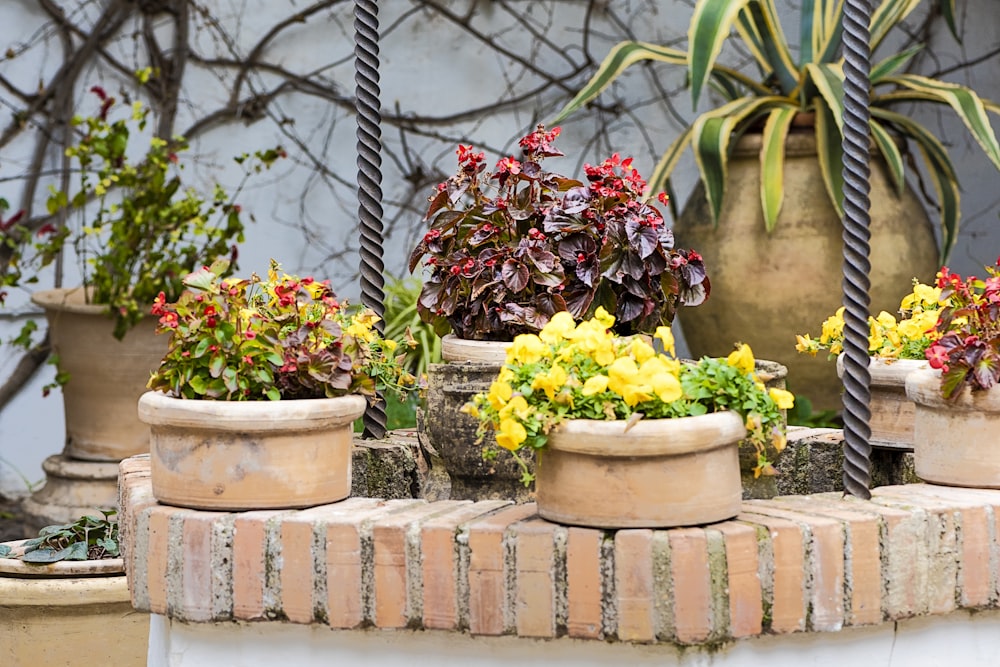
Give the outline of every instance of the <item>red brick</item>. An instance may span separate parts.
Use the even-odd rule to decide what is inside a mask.
[[[537,514],[535,503],[528,503],[503,510],[483,519],[470,522],[468,526],[469,568],[469,629],[472,634],[489,635],[500,635],[506,631],[509,608],[505,579],[504,534],[511,525]]]
[[[374,548],[373,557],[373,574],[375,605],[374,618],[376,625],[383,628],[399,628],[406,627],[418,601],[411,599],[411,589],[418,589],[410,584],[419,576],[419,568],[411,574],[407,556],[408,546],[408,533],[423,521],[450,512],[462,506],[458,501],[440,501],[430,504],[415,505],[397,513],[385,516],[373,524],[372,535]],[[419,589],[412,592],[419,594]]]
[[[158,505],[145,510],[149,517],[149,528],[147,562],[147,577],[150,612],[160,614],[166,614],[168,610],[168,571],[171,546],[169,534],[169,525],[170,517],[184,510],[178,508]]]
[[[444,516],[430,519],[421,525],[421,557],[423,600],[423,626],[428,629],[456,630],[460,627],[457,577],[459,577],[456,537],[461,525],[509,505],[509,501],[482,501],[461,508]]]
[[[228,515],[216,512],[184,512],[182,530],[183,538],[181,548],[182,558],[181,581],[181,615],[186,620],[198,622],[208,621],[213,618],[213,596],[214,592],[213,579],[213,550],[212,537],[215,521]]]
[[[750,526],[734,522],[726,522],[713,525],[708,529],[718,531],[723,535],[728,573],[727,588],[729,603],[729,637],[740,638],[761,634],[763,614],[762,591],[760,578],[756,530]]]
[[[516,530],[516,627],[518,636],[552,638],[556,634],[555,581],[554,575],[555,559],[555,525],[539,519],[534,519],[518,523]]]
[[[619,639],[626,641],[653,642],[656,638],[654,610],[655,600],[653,569],[652,542],[653,531],[645,529],[619,530],[615,536],[614,563],[618,621],[617,632]]]
[[[684,528],[669,531],[670,559],[670,572],[674,601],[673,617],[675,621],[677,642],[684,644],[694,644],[707,640],[713,629],[713,617],[711,581],[707,540],[704,529]]]
[[[602,637],[602,592],[601,547],[604,535],[601,531],[574,527],[568,529],[566,562],[567,578],[567,592],[568,634],[572,637],[596,639]]]
[[[764,563],[765,572],[768,565],[772,566],[771,577],[771,617],[770,630],[775,633],[786,633],[804,631],[806,616],[806,601],[803,536],[800,527],[793,522],[783,519],[745,512],[736,517],[739,521],[764,526],[768,532],[768,540],[771,550],[771,564]],[[744,509],[754,510],[752,503],[744,503]]]
[[[267,524],[269,520],[284,512],[277,510],[243,512],[238,514],[234,521],[233,544],[233,618],[239,620],[259,620],[264,618],[264,592],[266,585],[266,570]]]

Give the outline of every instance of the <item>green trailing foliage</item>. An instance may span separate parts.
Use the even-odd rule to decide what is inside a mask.
[[[41,529],[38,536],[24,542],[22,546],[23,552],[16,556],[23,562],[37,564],[47,564],[63,561],[79,561],[107,559],[120,557],[119,544],[119,525],[116,518],[117,509],[101,510],[102,517],[84,516],[72,523],[48,526]],[[0,544],[0,558],[15,557],[12,547]]]

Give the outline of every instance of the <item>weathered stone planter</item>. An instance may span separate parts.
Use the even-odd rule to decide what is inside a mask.
[[[442,357],[450,363],[429,365],[428,384],[422,434],[427,445],[443,462],[451,481],[450,498],[475,500],[502,499],[524,502],[531,499],[533,492],[520,481],[522,473],[515,459],[501,450],[495,459],[483,459],[483,448],[491,443],[499,451],[492,434],[487,434],[483,441],[477,444],[478,421],[459,411],[477,393],[488,391],[504,363],[508,343],[498,342],[468,341],[449,335],[442,338]],[[522,457],[531,460],[530,453]]]
[[[339,501],[350,495],[352,476],[352,423],[365,412],[366,400],[361,395],[322,399],[238,402],[188,400],[172,398],[158,392],[146,392],[139,401],[139,417],[151,427],[150,451],[153,495],[160,502],[189,508],[238,510],[255,509],[301,508]]]
[[[54,563],[47,565],[29,565],[17,559],[0,558],[0,656],[4,665],[110,665],[135,666],[146,665],[149,624],[149,614],[132,609],[122,559]]]
[[[905,385],[906,378],[911,372],[929,368],[925,361],[904,359],[890,360],[874,357],[869,362],[871,398],[870,403],[871,417],[870,421],[871,435],[870,441],[873,446],[896,449],[913,450],[915,406],[906,396]],[[837,375],[843,379],[844,369],[843,354],[837,358]]]
[[[776,476],[763,476],[755,477],[753,471],[757,464],[756,452],[750,442],[742,443],[739,449],[740,467],[743,499],[766,499],[771,498],[778,494],[778,488]],[[785,366],[773,361],[757,359],[755,363],[755,370],[759,378],[768,389],[772,388],[785,389],[788,370]],[[782,453],[772,454],[774,464],[779,463]]]
[[[641,420],[628,430],[624,421],[570,420],[559,425],[550,435],[547,447],[540,453],[536,474],[538,512],[541,517],[557,523],[603,528],[643,528],[700,525],[729,519],[739,513],[742,500],[738,451],[739,441],[747,434],[742,419],[735,411],[674,419]]]
[[[1000,488],[1000,447],[997,442],[1000,431],[1000,392],[996,389],[974,392],[968,387],[963,387],[955,398],[945,400],[940,391],[940,371],[928,369],[917,371],[907,376],[905,384],[906,394],[915,405],[914,440],[915,473],[925,481],[937,484],[985,488]]]

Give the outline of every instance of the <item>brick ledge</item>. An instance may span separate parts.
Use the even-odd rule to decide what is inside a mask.
[[[341,628],[414,628],[542,638],[564,636],[645,643],[712,644],[763,634],[831,631],[965,609],[997,608],[1000,604],[1000,492],[918,484],[877,488],[868,502],[829,493],[746,501],[737,519],[699,528],[607,531],[559,526],[537,518],[533,506],[489,502],[355,499],[302,511],[204,512],[158,505],[151,497],[148,459],[139,457],[121,462],[122,543],[134,607],[187,622],[283,620]]]

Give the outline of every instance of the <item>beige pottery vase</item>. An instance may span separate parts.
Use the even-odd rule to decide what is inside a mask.
[[[600,528],[657,528],[707,524],[732,518],[739,513],[742,500],[738,451],[738,442],[747,435],[742,418],[734,411],[692,417],[640,421],[627,431],[625,421],[569,420],[554,429],[545,448],[540,453],[536,476],[538,515],[553,522]]]
[[[915,406],[906,396],[905,383],[907,376],[914,371],[930,368],[926,361],[905,359],[894,360],[872,357],[869,362],[870,381],[870,424],[871,432],[870,443],[875,446],[896,449],[912,450],[914,439],[914,428]],[[842,353],[837,360],[837,377],[844,378],[844,361]]]
[[[906,396],[915,404],[914,439],[914,461],[916,475],[924,481],[942,485],[1000,489],[1000,390],[974,391],[964,386],[953,399],[944,399],[940,392],[940,372],[929,369],[916,371],[907,376],[905,383]]]
[[[843,272],[842,224],[825,191],[816,154],[812,130],[791,133],[786,143],[783,206],[773,231],[767,233],[761,210],[759,156],[761,134],[746,133],[737,143],[729,161],[724,204],[716,227],[701,183],[695,188],[674,228],[678,247],[690,247],[702,254],[713,286],[710,298],[698,308],[681,308],[678,317],[693,357],[727,355],[736,341],[748,343],[757,357],[774,360],[788,367],[788,387],[794,393],[807,396],[817,409],[839,409],[841,387],[832,363],[795,352],[795,334],[816,331],[822,321],[841,305]],[[871,189],[871,311],[895,312],[915,277],[927,283],[936,274],[938,258],[934,230],[919,200],[911,188],[898,198],[881,159],[872,162]]]
[[[339,501],[351,495],[353,422],[365,412],[366,400],[360,395],[318,399],[235,402],[179,399],[157,392],[146,392],[138,402],[139,418],[150,426],[151,475],[153,496],[162,503],[205,510],[291,509],[309,507]]]
[[[45,565],[29,565],[17,559],[0,558],[0,660],[6,665],[106,665],[139,666],[146,665],[149,629],[149,614],[133,610],[121,559],[54,563]],[[19,543],[6,543],[16,548]]]
[[[156,321],[151,317],[142,319],[120,342],[113,336],[114,322],[108,315],[108,307],[85,303],[83,288],[43,290],[32,295],[32,301],[45,310],[53,352],[58,355],[60,370],[69,374],[69,381],[62,387],[66,437],[64,453],[68,458],[92,461],[116,461],[148,451],[149,429],[135,417],[135,403],[145,391],[151,372],[157,368],[167,349],[167,337],[155,336]]]

